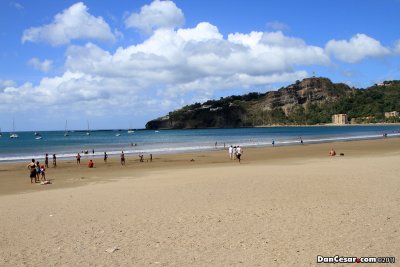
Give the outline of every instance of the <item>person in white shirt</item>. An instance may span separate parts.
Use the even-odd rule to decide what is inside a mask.
[[[240,146],[237,146],[236,151],[236,156],[239,161],[240,164],[241,156],[243,152]]]
[[[232,160],[233,158],[233,149],[232,144],[228,149],[230,159]]]

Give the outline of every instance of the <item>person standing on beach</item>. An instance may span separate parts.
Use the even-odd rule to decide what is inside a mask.
[[[104,163],[107,163],[107,160],[108,156],[106,152],[104,152]]]
[[[150,154],[150,162],[152,162],[153,156],[154,155]]]
[[[228,149],[229,156],[232,161],[233,158],[233,146],[231,145]]]
[[[236,151],[236,156],[240,164],[241,160],[241,156],[243,152],[240,146],[237,146]]]
[[[81,162],[80,161],[81,157],[79,153],[78,153],[76,157],[76,161],[78,161],[75,163],[80,165]]]
[[[300,136],[300,142],[303,146],[303,140]]]
[[[46,168],[49,168],[48,163],[48,155],[46,152],[45,159],[45,164]]]
[[[274,148],[275,143],[274,139],[273,141],[272,139],[272,145]]]
[[[36,175],[35,182],[39,182],[40,180],[40,175],[41,173],[40,169],[40,165],[39,161],[36,161],[35,172],[36,170]]]
[[[28,164],[27,167],[30,171],[30,175],[31,183],[34,183],[34,180],[36,183],[36,172],[35,159],[32,159],[31,163]]]
[[[57,166],[56,161],[56,154],[53,154],[53,167],[56,167]]]
[[[121,165],[125,165],[125,156],[123,151],[122,150],[121,157]]]
[[[216,141],[215,144],[215,148],[217,148],[218,143]]]

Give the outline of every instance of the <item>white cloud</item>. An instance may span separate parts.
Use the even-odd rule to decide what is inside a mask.
[[[16,85],[15,81],[11,80],[1,80],[0,78],[0,89],[1,91],[5,89],[5,88],[12,87],[16,86]]]
[[[154,0],[150,5],[146,5],[141,8],[140,13],[132,13],[125,21],[126,27],[131,28],[136,28],[147,33],[150,33],[154,30],[161,28],[172,28],[178,27],[183,25],[185,20],[182,10],[177,7],[174,2],[170,1],[166,1]]]
[[[24,8],[20,3],[16,2],[10,2],[10,6],[11,6],[19,10],[25,9]]]
[[[51,70],[52,68],[53,61],[49,60],[45,59],[47,60],[40,61],[38,58],[33,58],[29,60],[28,63],[30,65],[34,68],[39,70],[43,72],[47,72]]]
[[[394,49],[393,48],[394,53],[400,55],[400,40],[397,40],[395,44]]]
[[[22,42],[45,42],[55,46],[67,44],[71,42],[71,40],[78,39],[90,39],[106,41],[115,41],[115,36],[111,31],[109,26],[102,17],[95,17],[88,13],[88,9],[83,2],[78,2],[55,16],[52,23],[39,27],[33,27],[24,31],[22,38]]]
[[[218,27],[207,22],[202,22],[192,28],[173,29],[178,24],[158,23],[150,25],[153,31],[149,37],[142,42],[119,48],[114,51],[108,51],[90,42],[84,45],[70,45],[65,54],[65,73],[59,76],[43,78],[37,85],[26,83],[20,86],[12,84],[0,92],[0,110],[18,106],[22,109],[31,110],[44,107],[53,113],[72,111],[101,115],[110,111],[125,113],[152,112],[164,109],[168,110],[189,103],[194,99],[212,98],[218,90],[263,88],[275,83],[293,82],[308,76],[303,66],[316,65],[330,65],[330,59],[323,48],[306,44],[304,40],[286,35],[281,32],[265,32],[233,33],[225,37],[219,32]],[[154,5],[165,4],[176,7],[171,1],[155,1],[149,6],[143,7],[140,15],[147,14],[144,10],[154,8]],[[31,65],[43,68],[44,61],[33,59]],[[38,96],[32,99],[32,95]],[[167,25],[172,27],[162,27]]]
[[[366,58],[378,58],[386,56],[391,53],[389,49],[381,45],[379,41],[372,38],[364,34],[357,34],[348,41],[346,40],[331,40],[327,43],[325,48],[327,52],[334,55],[338,59],[345,62],[350,63],[356,63]]]
[[[285,24],[281,22],[277,21],[271,21],[266,24],[267,28],[271,29],[275,31],[283,31],[289,29],[289,27]]]

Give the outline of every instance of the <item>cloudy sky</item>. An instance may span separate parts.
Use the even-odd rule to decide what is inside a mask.
[[[14,117],[17,130],[63,130],[66,119],[71,129],[84,129],[88,119],[92,129],[130,128],[143,128],[146,122],[187,104],[253,91],[263,92],[285,86],[308,76],[322,76],[360,88],[385,80],[400,79],[400,15],[400,0],[346,0],[324,1],[315,0],[271,1],[247,0],[155,1],[133,0],[103,1],[90,0],[79,2],[66,0],[16,1],[0,0],[0,127],[3,132],[11,129]]]

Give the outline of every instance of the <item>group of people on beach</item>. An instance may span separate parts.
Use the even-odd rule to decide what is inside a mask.
[[[231,145],[228,149],[229,156],[231,160],[235,160],[237,159],[240,164],[241,158],[242,153],[243,155],[243,151],[241,147],[239,146],[233,146]]]
[[[34,158],[33,160],[32,158],[31,163],[28,164],[27,167],[30,171],[30,175],[31,183],[38,183],[41,181],[46,181],[45,169],[45,165],[40,165],[39,161],[36,161]]]

